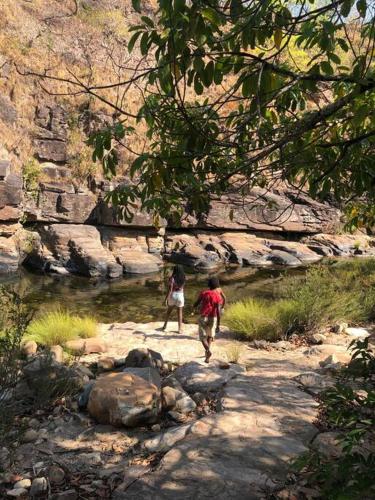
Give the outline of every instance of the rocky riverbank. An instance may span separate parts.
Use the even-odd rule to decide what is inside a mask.
[[[202,350],[194,325],[186,325],[182,335],[177,335],[177,325],[172,323],[166,333],[161,332],[159,323],[139,324],[122,324],[102,325],[100,338],[70,343],[70,352],[81,353],[79,363],[62,368],[62,349],[54,348],[52,373],[66,369],[83,389],[79,398],[69,396],[58,399],[53,406],[26,416],[15,424],[15,436],[11,445],[1,450],[1,493],[10,498],[28,498],[34,495],[62,500],[80,498],[142,498],[163,499],[190,498],[264,498],[268,495],[282,495],[291,461],[311,446],[333,449],[329,433],[320,434],[314,422],[317,417],[316,394],[334,382],[335,370],[349,359],[348,344],[354,337],[368,334],[362,329],[340,328],[337,333],[325,332],[311,337],[306,345],[284,341],[276,343],[241,343],[232,338],[231,333],[225,330],[213,344],[213,362],[207,365],[203,362]],[[29,357],[24,370],[27,379],[23,391],[38,391],[37,375],[43,367],[40,354],[35,351],[35,345],[25,346]]]

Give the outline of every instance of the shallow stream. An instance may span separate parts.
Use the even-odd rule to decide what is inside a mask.
[[[60,307],[73,313],[88,314],[95,317],[98,321],[107,323],[132,321],[137,322],[145,322],[163,319],[165,307],[163,303],[167,288],[168,279],[171,269],[166,268],[158,274],[142,276],[128,276],[114,281],[105,281],[75,276],[65,276],[40,274],[32,273],[23,269],[17,274],[0,278],[0,284],[12,284],[16,289],[35,310],[37,315],[41,314],[48,310]],[[280,287],[280,281],[285,275],[304,275],[304,269],[282,270],[261,270],[253,268],[238,268],[218,273],[221,285],[230,302],[250,297],[273,298]],[[187,283],[185,289],[185,299],[186,303],[185,316],[187,320],[198,292],[206,287],[207,275],[189,273],[187,277]]]

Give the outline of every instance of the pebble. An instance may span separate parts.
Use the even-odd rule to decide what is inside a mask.
[[[347,327],[348,329],[348,324],[344,322],[337,324],[332,328],[333,333],[342,334],[346,329]]]
[[[30,491],[31,496],[38,496],[46,492],[48,488],[48,484],[46,478],[44,477],[38,477],[33,480],[32,483]]]
[[[64,353],[63,348],[59,345],[55,345],[50,347],[50,353],[52,357],[56,362],[61,363],[64,361]]]
[[[61,492],[60,492],[52,496],[52,500],[76,500],[78,497],[76,490],[72,489]]]
[[[16,482],[13,487],[15,489],[21,488],[25,488],[27,489],[31,487],[31,480],[29,479],[23,479]]]
[[[23,497],[28,494],[28,490],[24,488],[15,488],[17,489],[9,490],[7,492],[7,496],[13,498],[18,498]]]
[[[114,358],[110,357],[103,357],[98,360],[97,365],[98,370],[103,371],[109,371],[114,370],[115,366],[115,362]]]
[[[29,443],[33,442],[37,440],[39,436],[37,431],[34,429],[28,429],[24,434],[22,437],[22,442],[25,443]]]
[[[338,363],[338,361],[337,357],[333,354],[329,356],[324,360],[319,362],[319,363],[321,367],[325,367],[329,365],[334,365]]]
[[[161,428],[162,427],[158,424],[154,424],[153,426],[152,424],[151,430],[154,432],[160,432]]]
[[[22,344],[21,349],[21,351],[24,355],[29,356],[36,354],[38,347],[37,343],[35,341],[31,340]]]
[[[326,337],[322,334],[316,333],[318,334],[311,335],[310,340],[312,344],[318,345],[322,344],[326,341]]]
[[[30,428],[34,429],[38,429],[40,427],[40,423],[38,419],[33,418],[29,420],[28,424]]]
[[[62,468],[55,465],[52,465],[49,469],[48,475],[49,479],[52,484],[61,484],[64,480],[65,476],[65,472]]]

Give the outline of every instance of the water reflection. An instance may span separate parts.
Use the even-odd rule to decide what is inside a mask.
[[[141,322],[159,320],[163,317],[164,309],[163,301],[166,291],[170,270],[167,268],[157,274],[138,276],[128,276],[114,281],[106,281],[75,276],[66,276],[37,274],[23,269],[17,274],[0,278],[0,284],[11,284],[39,314],[57,307],[61,307],[75,313],[94,315],[100,322],[124,322],[128,321]],[[249,297],[272,298],[276,292],[278,282],[287,274],[302,274],[304,270],[259,270],[252,268],[238,268],[224,271],[219,273],[220,282],[230,301],[234,301]],[[191,313],[193,303],[198,292],[206,286],[207,275],[189,273],[187,277],[186,294],[186,314]]]

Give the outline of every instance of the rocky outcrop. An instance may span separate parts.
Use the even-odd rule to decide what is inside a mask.
[[[270,240],[246,233],[238,232],[231,233],[200,233],[196,235],[184,234],[171,234],[166,237],[166,259],[172,262],[185,264],[200,270],[212,270],[224,265],[231,264],[242,266],[269,267],[278,265],[292,267],[319,261],[322,257],[313,251],[305,244],[280,240]]]
[[[332,234],[317,234],[315,235],[304,238],[303,242],[314,252],[324,256],[331,256],[348,257],[356,255],[359,256],[375,256],[375,241],[372,237],[362,234],[351,235],[347,234],[336,235]]]
[[[113,278],[122,275],[122,266],[117,263],[115,257],[106,249],[102,246],[99,231],[93,226],[81,225],[52,224],[52,225],[39,227],[36,237],[37,241],[27,259],[28,264],[34,267],[57,273],[64,274],[70,273],[79,274],[90,277],[95,277],[99,276]]]

